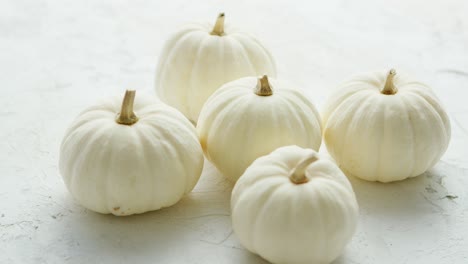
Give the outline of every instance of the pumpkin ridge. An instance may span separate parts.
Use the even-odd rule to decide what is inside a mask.
[[[264,214],[266,210],[268,203],[271,202],[272,197],[274,197],[276,192],[283,187],[285,186],[280,184],[282,183],[278,181],[277,186],[273,187],[269,187],[272,189],[266,190],[267,194],[263,202],[257,202],[263,206],[258,211],[257,209],[257,213],[254,217],[255,221],[252,226],[253,226],[253,230],[251,233],[251,237],[250,241],[252,241],[252,247],[254,251],[258,252],[258,235],[256,231],[255,233],[255,230],[259,230],[258,226],[260,225],[259,222],[261,222],[259,216]]]
[[[245,44],[244,44],[236,38],[233,38],[233,41],[238,44],[238,45],[242,50],[241,54],[242,54],[245,60],[246,61],[247,61],[252,72],[256,72],[258,74],[259,72],[257,68],[253,63],[251,59],[252,55],[245,47]],[[247,54],[247,56],[244,55]]]
[[[449,137],[449,133],[447,133],[448,128],[450,128],[450,125],[447,125],[449,118],[446,114],[441,114],[444,112],[440,112],[437,110],[442,109],[442,107],[438,101],[433,99],[429,97],[424,96],[418,93],[411,91],[408,92],[420,98],[421,101],[430,106],[431,112],[435,112],[436,114],[437,119],[439,119],[444,125],[444,131],[447,137],[448,135]]]
[[[362,119],[363,119],[362,115],[359,114],[362,112],[366,112],[365,106],[373,99],[376,101],[372,104],[375,108],[379,106],[382,99],[380,96],[370,95],[368,97],[361,101],[358,105],[353,108],[354,112],[353,117],[346,127],[347,131],[344,138],[344,145],[347,146],[350,139],[350,133],[354,133],[358,124],[362,124]],[[343,162],[343,156],[346,152],[348,148],[342,147],[342,155],[340,158]],[[376,163],[377,165],[380,161],[380,156],[377,156]],[[378,177],[378,173],[377,173],[372,177]],[[377,170],[378,168],[378,164],[375,168]],[[373,129],[373,126],[370,126],[371,129]],[[378,118],[375,119],[378,120]]]
[[[168,123],[166,119],[166,122],[162,122],[159,124],[153,123],[153,127],[156,128],[152,130],[154,136],[160,143],[159,155],[164,156],[174,156],[180,158],[181,160],[184,156],[182,152],[182,156],[179,147],[184,144],[179,141],[181,140],[172,133],[167,129],[173,125]],[[170,179],[170,180],[175,177],[180,177],[184,183],[182,194],[186,194],[187,184],[188,179],[187,178],[188,174],[187,174],[184,166],[178,166],[182,168],[182,174],[178,172],[173,175],[165,175],[165,178]],[[160,208],[164,208],[172,205],[178,201],[163,200],[159,199],[162,201]],[[179,165],[180,163],[184,164],[184,162],[178,161]]]
[[[265,46],[260,43],[259,40],[253,37],[249,34],[244,34],[243,38],[244,37],[247,38],[257,45],[258,46],[258,50],[261,51],[264,56],[264,58],[268,58],[268,59],[270,63],[268,64],[272,66],[272,71],[270,74],[271,77],[276,77],[276,65],[273,57],[269,50],[267,50]],[[238,37],[237,35],[236,39]]]
[[[180,128],[186,136],[185,137],[189,136],[193,138],[193,142],[197,142],[200,149],[203,153],[203,151],[201,147],[200,142],[195,129],[189,122],[184,122],[186,125]],[[184,195],[192,191],[198,181],[199,177],[195,179],[195,180],[191,178],[191,174],[183,165],[182,167],[184,171],[185,179],[185,183],[186,187],[184,189]],[[187,162],[195,162],[191,157],[187,157],[187,155],[184,155],[185,153],[180,152],[180,150],[176,148],[179,157],[182,157],[184,160],[179,163],[184,164]],[[178,120],[179,119],[172,115],[167,117],[167,121],[164,122],[165,126],[168,124],[172,123],[175,128]],[[173,140],[177,141],[178,146],[183,146],[185,139],[181,139],[172,134],[170,134]],[[185,118],[181,113],[179,118]],[[176,113],[179,114],[179,112]]]
[[[209,38],[202,38],[198,45],[197,51],[195,52],[195,56],[193,60],[192,66],[190,70],[188,81],[189,85],[188,86],[187,92],[183,97],[184,102],[183,105],[185,105],[187,110],[187,112],[190,116],[190,119],[194,118],[193,117],[192,108],[193,108],[192,104],[187,104],[188,98],[193,98],[192,96],[194,93],[194,79],[195,73],[199,67],[198,64],[200,64],[200,55],[203,49],[205,44],[203,44],[211,39]],[[199,114],[198,112],[197,119],[198,119]],[[196,121],[198,120],[193,120]]]
[[[444,125],[439,127],[441,134],[432,132],[436,130],[432,124],[431,128],[431,133],[432,133],[431,137],[432,139],[431,144],[433,144],[435,139],[439,142],[439,146],[441,142],[439,135],[441,135],[443,139],[444,138],[449,138],[445,129],[445,124],[444,120],[440,115],[436,109],[436,108],[431,105],[426,98],[416,93],[411,92],[410,94],[419,99],[415,100],[421,105],[426,106],[423,108],[425,108],[429,111],[431,118],[435,119],[440,122],[435,122],[437,125],[437,123],[441,123]],[[444,146],[445,146],[445,150],[440,152],[438,155],[434,155],[431,160],[431,161],[427,163],[430,167],[436,163],[445,152],[448,146],[448,142],[445,141],[447,140],[443,140]],[[412,176],[416,176],[418,175],[414,175]]]
[[[231,146],[231,151],[234,153],[242,153],[245,148],[249,146],[261,146],[254,136],[259,124],[258,118],[258,113],[255,113],[252,108],[256,106],[252,101],[256,99],[256,95],[250,91],[242,97],[244,101],[236,106],[231,105],[231,114],[235,113],[235,117],[239,120],[235,123],[226,118],[222,121],[227,125],[224,127],[233,127],[237,130],[226,129],[229,131],[235,131],[230,133],[230,137],[224,137],[225,139],[236,138],[239,134],[244,135],[242,140],[237,140],[238,144]],[[229,175],[231,179],[236,179],[242,175],[250,164],[255,160],[247,155],[242,155],[235,163],[231,158],[227,158],[230,169],[228,171],[233,172],[232,166],[237,167],[233,169],[237,175]],[[243,122],[252,124],[251,125],[242,127]],[[247,118],[243,120],[239,121],[240,117]],[[243,132],[239,133],[241,126]],[[256,120],[256,122],[252,122],[248,120]],[[242,163],[242,168],[238,165]],[[229,114],[224,116],[229,117]],[[210,131],[217,131],[213,129]],[[275,131],[271,132],[275,134]],[[216,118],[220,118],[220,116]]]
[[[368,136],[372,135],[377,136],[381,139],[384,137],[383,134],[385,130],[384,126],[381,131],[377,130],[373,124],[368,121],[372,118],[372,121],[377,121],[378,122],[385,119],[385,115],[380,117],[381,112],[385,114],[385,110],[381,106],[383,101],[385,97],[380,96],[380,94],[371,94],[355,109],[354,114],[358,119],[352,122],[356,122],[362,126],[363,122],[367,122],[365,128],[366,126],[366,131],[370,132]],[[380,177],[379,167],[380,168],[381,157],[379,149],[380,148],[378,145],[374,151],[379,154],[374,155],[375,159],[372,169],[366,171],[363,177],[367,178],[373,178],[374,181]],[[362,116],[361,112],[374,114],[367,116]],[[374,111],[377,109],[383,109],[382,112]],[[366,105],[371,105],[367,110],[365,107]],[[372,103],[368,102],[373,100],[372,99],[376,100]],[[345,148],[342,153],[345,154],[346,152]],[[347,129],[351,130],[348,125]],[[372,148],[368,149],[372,152]]]
[[[277,96],[277,100],[281,101],[281,105],[287,105],[282,110],[288,113],[289,118],[286,119],[289,125],[284,127],[289,130],[289,134],[293,134],[300,129],[294,129],[294,131],[290,131],[296,126],[291,126],[292,121],[295,121],[296,125],[300,126],[302,131],[304,134],[302,138],[307,138],[308,144],[313,142],[309,142],[310,138],[309,135],[310,131],[315,132],[313,128],[307,126],[308,122],[304,119],[308,118],[302,114],[307,111],[299,112],[301,111],[292,111],[292,106],[299,107],[302,111],[303,109],[302,105],[300,105],[299,100],[291,100],[287,95],[286,97],[287,91],[282,90],[281,96]],[[306,147],[311,147],[310,145]],[[307,146],[302,146],[305,147]]]
[[[334,101],[333,104],[326,103],[325,107],[325,111],[321,112],[325,112],[322,116],[322,121],[323,125],[322,127],[323,129],[327,128],[328,122],[340,107],[347,101],[358,95],[362,92],[366,92],[371,93],[367,88],[356,89],[356,90],[351,92],[345,96],[339,96],[339,100],[340,98],[341,100]],[[344,83],[343,86],[344,88]]]
[[[406,114],[407,119],[406,122],[407,122],[410,129],[412,135],[411,138],[412,146],[407,148],[412,150],[412,159],[413,160],[411,169],[409,172],[410,177],[414,174],[415,166],[416,155],[416,139],[415,130],[413,122],[411,122],[410,109],[408,109],[408,103],[405,101],[404,96],[401,96],[400,99],[401,104],[404,109],[404,111]]]
[[[312,193],[315,199],[309,199],[309,202],[313,204],[314,211],[320,212],[324,212],[323,206],[323,202],[315,198],[317,197],[316,191]],[[322,213],[323,214],[319,214],[317,218],[320,222],[319,226],[327,226],[324,224],[328,222],[324,218],[324,214]],[[320,245],[321,247],[320,251],[325,252],[327,252],[328,246],[328,245],[327,241],[323,241]],[[328,237],[328,233],[323,228],[319,230],[321,231],[320,237]],[[311,188],[307,188],[309,192],[311,192]]]
[[[199,31],[190,31],[184,35],[173,44],[164,62],[164,65],[173,60],[175,56],[179,53],[180,53],[180,47],[189,39],[195,37],[195,35],[199,34]],[[159,84],[157,87],[157,91],[158,95],[159,96],[167,102],[168,100],[166,95],[165,94],[166,92],[164,88],[161,84],[163,82],[164,78],[161,77],[166,75],[166,71],[170,68],[166,67],[162,67],[161,74],[157,75],[156,76],[159,81],[158,80]],[[200,41],[195,45],[193,46],[198,46],[199,49],[200,47],[200,43],[205,39],[200,37]],[[186,105],[186,96],[181,97],[182,101],[183,99],[183,104],[181,105]],[[195,58],[194,58],[191,69],[193,70],[193,65],[195,62]],[[191,72],[187,75],[191,76]],[[189,77],[189,82],[191,78],[192,77]]]
[[[218,107],[222,107],[222,109],[218,111],[213,111],[214,117],[207,120],[211,120],[210,123],[204,124],[205,130],[204,135],[201,135],[202,138],[205,139],[205,144],[204,149],[208,149],[208,144],[209,144],[208,140],[212,131],[219,131],[218,129],[224,128],[227,131],[229,131],[224,123],[228,121],[229,118],[225,118],[227,114],[226,113],[230,112],[233,106],[235,105],[238,111],[244,108],[247,100],[243,100],[246,95],[240,95],[232,100],[224,106],[221,105]],[[208,151],[206,151],[207,158],[212,161],[212,158]]]
[[[347,105],[346,109],[351,110],[351,109],[355,112],[357,112],[362,105],[368,100],[372,99],[372,96],[369,96],[360,101],[356,100],[356,102],[351,101],[351,97],[356,96],[359,94],[354,94],[354,95],[350,97],[348,97],[348,99],[344,101],[336,108],[335,109],[334,113],[341,109],[340,108],[345,106],[347,103]],[[341,156],[337,160],[340,164],[343,160],[344,150],[346,149],[345,147],[347,144],[348,139],[350,132],[351,134],[351,129],[349,129],[349,126],[354,122],[357,115],[353,115],[350,119],[346,124],[341,123],[340,127],[346,127],[346,131],[343,137],[342,145],[340,147],[341,152]],[[362,93],[360,96],[362,97]]]
[[[149,147],[152,146],[152,145],[145,131],[148,131],[144,129],[138,129],[140,130],[136,130],[137,136],[137,138],[141,147],[141,151],[145,154],[142,155],[145,157],[151,157],[155,155],[152,155],[151,150],[154,149]],[[147,202],[146,208],[150,210],[153,208],[157,207],[154,202],[159,200],[155,198],[156,191],[155,193],[155,188],[156,182],[155,177],[149,177],[151,178],[151,182],[150,187],[151,191],[147,192],[151,194],[149,197],[150,198]],[[153,173],[151,166],[147,163],[149,163],[149,159],[145,158],[143,163],[147,172],[151,172],[152,175]],[[141,126],[149,126],[148,124],[142,123]],[[148,153],[151,153],[151,154],[149,156]]]
[[[353,191],[351,191],[346,188],[340,183],[335,180],[324,178],[320,179],[327,181],[327,184],[323,184],[318,190],[322,194],[318,197],[321,197],[322,201],[314,200],[320,209],[318,210],[321,212],[327,211],[323,209],[324,199],[325,199],[327,204],[333,203],[334,207],[334,213],[338,212],[344,216],[346,216],[345,211],[350,210],[349,206],[344,205],[343,201],[347,202],[350,198],[356,202],[352,204],[357,204],[355,197],[353,197]],[[335,244],[337,241],[331,241],[328,239],[324,241],[322,250],[323,250],[329,253],[326,255],[332,255],[328,251],[331,243]],[[322,229],[324,237],[328,237],[332,234],[336,234],[336,226],[333,230],[328,230]],[[321,219],[322,223],[327,223],[326,219],[324,219],[324,215],[321,213]],[[355,224],[354,227],[351,231],[349,235],[350,237],[355,231]],[[340,245],[340,251],[342,251],[345,245]],[[327,261],[331,261],[339,256],[333,256],[333,259]],[[346,201],[342,196],[347,197]],[[340,225],[339,228],[346,228]],[[335,195],[339,193],[342,195]]]
[[[322,143],[322,134],[323,130],[320,118],[320,115],[310,100],[295,90],[283,90],[281,100],[284,100],[289,106],[294,105],[299,107],[303,111],[296,111],[293,115],[297,116],[302,126],[308,135],[311,134],[310,131],[316,132],[315,131],[314,127],[305,120],[308,119],[314,120],[315,126],[319,128],[319,134],[312,136],[314,137],[309,137],[308,136],[309,140],[315,138],[319,139],[318,144],[316,144],[317,142],[310,141],[311,145],[309,147],[317,151],[319,150]],[[314,113],[314,117],[309,117],[302,114],[303,113],[310,112],[305,110],[309,110]],[[304,124],[308,125],[307,128]]]
[[[102,131],[110,130],[111,125],[103,125],[100,129],[96,130],[89,130],[82,134],[82,139],[89,138],[86,142],[79,144],[82,148],[81,149],[76,156],[70,171],[71,179],[69,183],[70,191],[76,200],[77,199],[81,204],[83,200],[80,197],[76,196],[76,189],[78,185],[77,181],[79,181],[81,176],[81,171],[79,168],[91,155],[89,154],[93,147],[94,147],[97,140],[103,138],[107,140],[104,142],[109,142],[113,134],[113,131],[109,134]],[[102,200],[104,207],[107,210],[108,207],[105,200],[102,195],[96,194],[98,199]],[[98,153],[102,154],[106,148],[100,148]],[[95,160],[94,158],[89,160]]]
[[[67,129],[64,137],[62,141],[63,142],[74,133],[76,133],[76,130],[79,129],[94,122],[102,122],[103,119],[108,120],[110,116],[115,117],[115,112],[113,112],[113,114],[109,116],[102,116],[95,114],[95,111],[91,111],[87,112],[88,111],[84,111],[80,114],[80,118],[81,116],[85,116],[88,118],[84,120],[83,120],[79,118],[75,119],[70,125],[68,129]],[[98,111],[108,114],[109,112],[105,110],[101,111]],[[89,118],[88,115],[92,115]]]
[[[109,155],[109,153],[113,153],[112,149],[109,147],[105,148],[102,148],[100,152],[103,158],[99,160],[103,162],[105,164],[110,164],[112,160],[112,154]],[[104,207],[107,211],[107,213],[111,212],[108,200],[104,197],[108,197],[108,190],[106,187],[104,193],[102,193],[100,198]],[[109,173],[107,170],[104,170],[103,175],[107,175],[101,179],[103,186],[107,186],[108,183]],[[111,146],[110,142],[114,132],[110,132],[112,133],[106,137],[106,146]],[[97,157],[96,160],[98,160],[99,159]]]
[[[197,31],[189,30],[187,30],[187,32],[184,31],[179,33],[181,35],[166,44],[163,48],[163,50],[166,50],[169,46],[173,47],[168,53],[164,53],[162,58],[160,58],[157,68],[156,77],[156,81],[155,83],[158,91],[158,95],[161,96],[160,92],[164,89],[160,89],[162,85],[161,84],[163,80],[162,78],[159,78],[164,75],[164,74],[167,69],[167,67],[163,67],[174,55],[183,41],[181,40],[185,40],[184,41],[196,33],[198,33]]]
[[[451,131],[450,126],[450,120],[448,116],[442,109],[443,109],[441,103],[437,98],[432,97],[435,95],[426,96],[428,95],[422,95],[418,93],[415,92],[417,91],[408,91],[408,92],[417,96],[428,103],[437,113],[440,119],[443,123],[444,125],[447,138],[450,138]],[[448,145],[448,141],[447,139],[446,145]]]
[[[88,153],[90,148],[93,147],[94,143],[95,142],[97,137],[105,137],[106,133],[102,133],[102,131],[108,130],[110,126],[102,126],[100,129],[96,130],[88,130],[80,133],[76,133],[75,136],[76,136],[80,134],[80,142],[85,141],[85,138],[91,138],[88,141],[80,144],[80,150],[71,167],[71,171],[73,176],[76,176],[76,171],[79,171],[78,168],[82,162],[86,157]],[[75,185],[74,181],[70,181],[70,185],[71,187]],[[69,163],[69,158],[67,158],[67,163]]]
[[[174,150],[179,158],[181,159],[180,164],[193,163],[194,161],[189,158],[187,159],[186,155],[178,149],[185,145],[181,139],[176,136],[183,133],[185,138],[190,136],[193,140],[193,142],[200,142],[193,127],[183,115],[178,112],[174,112],[170,111],[172,112],[161,116],[160,122],[149,122],[148,125],[152,127],[154,131],[158,131],[159,138],[166,138],[165,140],[166,142],[168,138],[172,140],[173,144],[171,146]],[[184,166],[181,166],[183,171],[183,177],[185,185],[184,194],[189,193],[193,188],[198,180],[192,180],[191,173],[188,172]],[[168,128],[177,128],[182,133],[177,133],[175,134],[168,131]],[[184,119],[184,126],[180,126],[180,124],[176,124],[181,121],[179,119]],[[178,117],[172,113],[177,113]],[[164,205],[163,207],[171,206],[169,205]]]

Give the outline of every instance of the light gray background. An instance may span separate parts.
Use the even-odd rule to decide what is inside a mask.
[[[226,12],[226,21],[255,34],[270,48],[277,61],[280,77],[298,83],[320,108],[330,92],[338,83],[357,72],[395,68],[431,85],[445,105],[452,121],[452,141],[446,154],[433,169],[418,178],[391,184],[380,184],[351,179],[361,208],[359,227],[355,237],[335,264],[356,263],[434,263],[441,264],[468,263],[468,102],[468,2],[461,0],[433,1],[414,0],[372,1],[240,1],[120,1],[88,1],[0,0],[0,13],[0,263],[265,263],[261,259],[243,249],[231,229],[229,211],[230,186],[208,162],[196,189],[174,207],[133,217],[118,217],[95,214],[77,205],[66,190],[57,168],[59,144],[65,129],[80,111],[101,97],[122,94],[126,87],[153,93],[153,82],[156,62],[165,39],[180,25],[188,21],[213,21],[220,10]],[[448,200],[447,195],[459,196]]]

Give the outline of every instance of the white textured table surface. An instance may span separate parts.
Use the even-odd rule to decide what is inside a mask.
[[[435,263],[439,264],[468,263],[468,60],[468,2],[462,0],[424,1],[310,1],[234,1],[227,3],[213,1],[87,1],[1,0],[0,5],[0,139],[0,263],[265,263],[261,259],[243,249],[232,231],[230,223],[229,200],[231,187],[208,162],[197,188],[178,204],[168,209],[131,217],[118,217],[95,214],[77,205],[66,190],[57,168],[59,144],[65,129],[81,110],[103,96],[119,94],[129,87],[152,92],[156,59],[164,41],[180,24],[192,20],[213,20],[219,11],[227,12],[227,21],[255,34],[270,48],[278,63],[279,75],[300,84],[320,108],[332,88],[355,72],[394,68],[411,74],[432,86],[446,106],[452,121],[452,141],[446,154],[432,170],[417,178],[392,184],[380,184],[351,179],[362,210],[358,231],[344,253],[334,264],[357,263]],[[450,200],[447,195],[458,197]]]

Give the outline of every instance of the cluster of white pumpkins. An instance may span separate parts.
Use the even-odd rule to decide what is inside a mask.
[[[127,91],[123,98],[111,98],[82,112],[67,131],[62,143],[60,155],[60,171],[70,192],[79,203],[93,211],[118,215],[137,214],[173,205],[194,188],[202,172],[205,156],[228,178],[236,184],[232,192],[231,205],[233,229],[244,247],[274,263],[329,263],[339,256],[355,231],[358,217],[358,205],[351,185],[337,164],[317,153],[323,136],[329,152],[343,170],[364,180],[389,182],[419,175],[435,164],[446,150],[450,137],[450,124],[446,113],[429,87],[391,71],[370,73],[357,76],[341,85],[328,101],[321,118],[315,107],[302,92],[287,82],[270,78],[276,75],[274,62],[269,52],[252,36],[224,26],[224,14],[220,14],[215,24],[189,24],[169,39],[161,55],[156,78],[156,90],[162,102],[146,97],[135,97],[135,91]]]

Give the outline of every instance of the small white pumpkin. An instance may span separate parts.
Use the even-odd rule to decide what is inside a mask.
[[[193,126],[184,116],[175,109],[164,104],[147,98],[137,98],[134,105],[135,91],[127,91],[123,101],[119,98],[113,98],[89,108],[80,114],[65,134],[61,145],[59,166],[61,174],[67,187],[75,199],[86,208],[103,214],[126,215],[137,214],[170,206],[180,200],[183,195],[191,191],[200,177],[204,162],[203,153]]]
[[[256,39],[250,35],[228,26],[224,27],[224,14],[220,14],[214,26],[209,23],[199,24],[188,24],[172,36],[166,43],[161,53],[155,81],[156,91],[161,100],[178,109],[193,122],[196,123],[201,109],[207,98],[218,88],[225,83],[246,76],[254,76],[267,73],[273,77],[276,73],[274,61],[268,50]]]
[[[244,247],[273,263],[286,263],[290,264],[303,263],[329,263],[339,256],[355,231],[358,219],[358,206],[353,189],[346,177],[334,163],[327,159],[321,158],[315,151],[294,146],[287,146],[278,149],[266,156],[261,157],[254,161],[236,183],[232,193],[231,202],[231,210],[233,230]]]
[[[271,79],[269,80],[266,75],[261,78],[251,77],[246,77],[226,84],[218,90],[208,99],[201,112],[197,129],[201,144],[207,158],[229,179],[234,182],[238,179],[249,165],[257,158],[267,154],[279,147],[287,145],[297,145],[318,150],[321,143],[321,123],[319,115],[315,107],[302,93],[287,82]]]
[[[345,171],[360,178],[371,181],[390,182],[420,175],[435,164],[446,150],[450,139],[451,128],[448,116],[436,96],[428,86],[404,76],[396,75],[395,70],[388,72],[374,72],[360,75],[341,85],[337,91],[330,98],[323,113],[324,138],[328,151]]]

